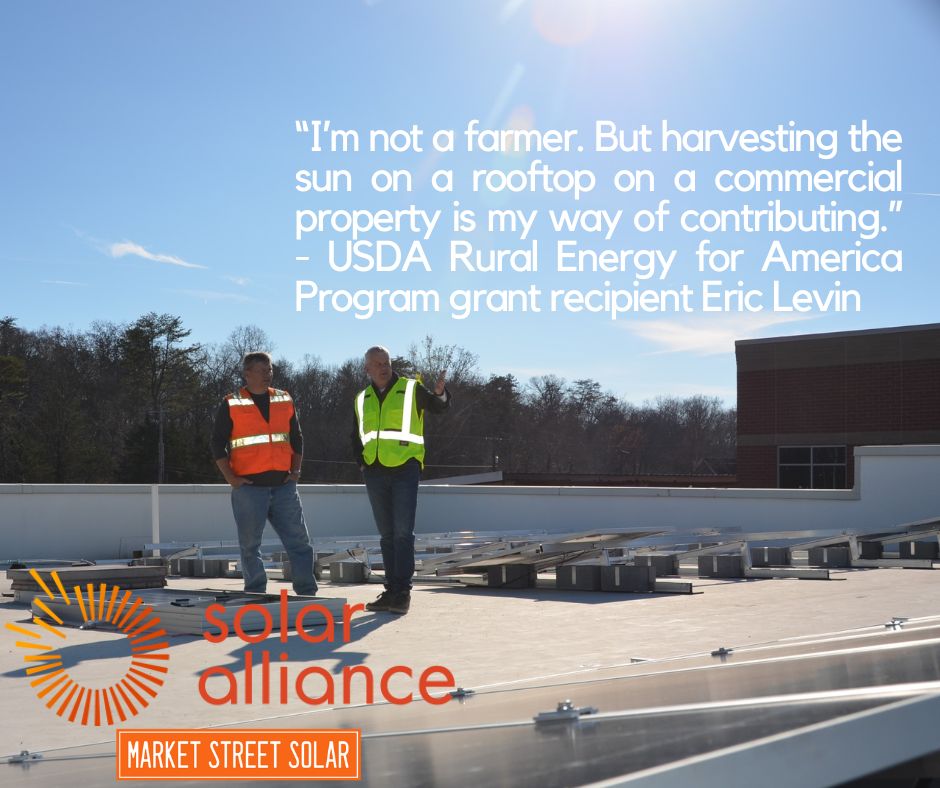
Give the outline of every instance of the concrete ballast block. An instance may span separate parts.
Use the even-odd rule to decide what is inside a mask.
[[[556,570],[556,587],[560,590],[570,590],[601,591],[601,565],[581,565],[566,565],[558,566]]]
[[[654,590],[656,579],[655,567],[649,566],[616,565],[601,567],[601,587],[602,591],[633,593],[648,592]]]

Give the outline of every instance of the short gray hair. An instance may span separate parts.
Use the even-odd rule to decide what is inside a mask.
[[[368,363],[370,356],[375,355],[381,353],[386,355],[391,360],[391,355],[389,349],[383,346],[377,345],[371,347],[365,352],[364,357],[364,362]]]
[[[245,370],[254,364],[259,363],[263,363],[272,364],[272,360],[269,353],[261,351],[253,351],[245,354],[242,360],[242,369]]]

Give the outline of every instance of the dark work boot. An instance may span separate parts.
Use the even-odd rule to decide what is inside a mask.
[[[391,600],[388,607],[388,612],[401,615],[408,613],[410,606],[410,591],[404,591],[394,595]]]
[[[395,596],[392,592],[385,590],[374,601],[366,604],[365,609],[371,612],[385,612],[389,611],[391,603]]]

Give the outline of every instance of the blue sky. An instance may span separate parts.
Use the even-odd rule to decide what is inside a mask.
[[[937,146],[940,7],[927,0],[639,2],[538,0],[282,2],[33,2],[0,4],[0,80],[3,114],[0,160],[0,313],[14,315],[25,329],[57,324],[83,330],[96,320],[130,321],[148,311],[177,313],[199,342],[221,342],[236,325],[258,324],[272,337],[276,353],[296,361],[307,353],[338,363],[379,342],[400,353],[427,333],[477,352],[483,372],[592,378],[633,403],[662,394],[714,394],[735,402],[733,339],[935,322],[938,276],[932,238],[940,207]],[[429,242],[433,274],[332,273],[325,262],[326,234],[296,242],[292,230],[297,209],[407,207],[449,210],[453,199],[478,212],[491,208],[575,208],[564,195],[437,194],[422,180],[413,193],[380,197],[359,186],[370,169],[404,167],[415,170],[525,167],[538,155],[439,154],[331,156],[311,153],[294,120],[328,119],[344,128],[463,128],[471,117],[498,128],[576,128],[588,143],[595,119],[608,119],[627,129],[667,121],[676,128],[772,128],[792,120],[801,128],[845,128],[860,121],[904,134],[902,195],[786,194],[793,208],[837,199],[841,207],[886,209],[890,197],[904,200],[872,247],[903,249],[904,273],[787,275],[788,288],[828,288],[835,279],[863,293],[862,312],[788,314],[649,314],[612,321],[601,314],[480,314],[460,322],[442,314],[380,314],[365,322],[342,314],[294,310],[294,283],[299,277],[333,288],[437,288],[596,288],[611,274],[557,274],[546,251],[540,274],[447,274],[447,227]],[[543,158],[556,167],[593,169],[600,177],[622,167],[649,167],[659,176],[655,195],[619,194],[601,187],[576,207],[632,211],[668,197],[675,209],[765,204],[773,195],[714,196],[705,184],[696,195],[678,195],[667,181],[675,167],[696,167],[704,175],[720,168],[858,166],[867,158],[728,154],[605,156],[587,153]],[[693,236],[672,228],[657,237],[625,230],[609,243],[577,237],[595,248],[677,248],[678,261],[664,286],[698,285]],[[293,187],[296,169],[347,167],[357,181],[352,194],[298,194]],[[781,239],[793,247],[850,248],[857,236],[850,233]],[[713,246],[744,248],[759,260],[770,236],[739,236],[712,234]],[[741,277],[749,286],[770,288],[753,263]],[[507,241],[477,232],[466,238],[483,249]],[[542,225],[535,236],[545,248],[556,240]],[[875,163],[892,163],[897,156],[872,154]]]

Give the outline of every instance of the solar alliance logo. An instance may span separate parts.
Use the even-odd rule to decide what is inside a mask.
[[[169,656],[165,630],[160,628],[160,621],[150,607],[143,606],[143,600],[113,585],[87,583],[84,589],[76,584],[71,598],[54,570],[51,577],[58,591],[58,596],[33,568],[30,573],[49,601],[58,607],[76,605],[84,623],[110,624],[127,637],[131,652],[131,665],[120,679],[106,688],[89,688],[74,680],[63,666],[63,657],[58,651],[69,642],[63,619],[38,594],[32,602],[43,614],[33,616],[34,628],[7,622],[6,628],[27,639],[17,640],[15,645],[24,651],[25,672],[39,699],[61,718],[84,725],[114,725],[135,716],[155,698],[168,670]]]

